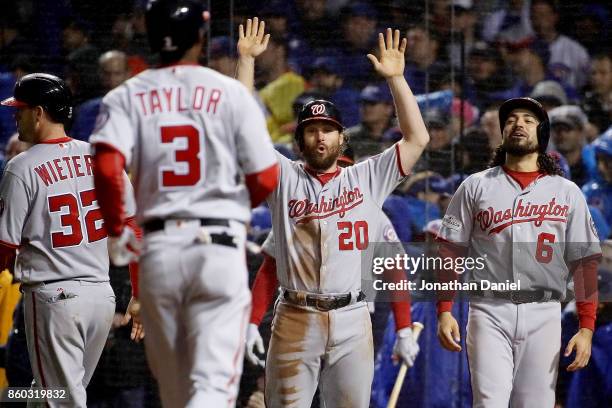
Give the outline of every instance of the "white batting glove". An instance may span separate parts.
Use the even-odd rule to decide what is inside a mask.
[[[259,332],[257,324],[249,323],[246,336],[246,356],[248,360],[254,365],[258,365],[265,368],[265,360],[258,357],[255,353],[254,349],[256,348],[258,353],[264,354],[265,350],[262,337]]]
[[[418,354],[420,348],[414,337],[411,327],[407,327],[399,330],[396,334],[396,339],[393,350],[393,355],[394,359],[398,360],[400,359],[404,361],[408,367],[412,367]]]
[[[109,256],[112,264],[116,266],[125,266],[134,261],[137,261],[140,253],[140,243],[132,229],[126,226],[118,237],[108,237],[108,246]]]

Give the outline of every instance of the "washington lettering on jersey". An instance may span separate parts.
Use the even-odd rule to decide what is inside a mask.
[[[37,166],[33,166],[34,171],[47,187],[57,182],[77,177],[92,176],[92,156],[88,154],[84,155],[66,156],[47,161]]]
[[[566,223],[569,215],[570,206],[565,204],[557,204],[554,197],[546,204],[540,204],[528,202],[524,205],[521,198],[514,209],[495,210],[492,206],[485,210],[481,210],[476,214],[475,219],[478,223],[482,231],[486,232],[488,230],[488,235],[498,233],[513,224],[529,222],[533,222],[535,226],[541,226],[544,221],[559,222]]]
[[[140,102],[139,106],[144,116],[160,113],[177,112],[186,112],[192,110],[199,111],[204,110],[208,113],[215,114],[222,95],[221,90],[216,88],[208,88],[204,86],[194,86],[187,98],[188,104],[185,103],[186,99],[182,96],[190,92],[180,87],[166,87],[158,89],[154,88],[144,92],[139,92],[134,94]]]
[[[289,209],[288,214],[291,219],[298,218],[296,224],[306,223],[314,219],[321,219],[329,217],[336,214],[341,218],[345,216],[346,212],[359,205],[363,202],[363,195],[358,187],[349,190],[345,187],[340,195],[333,197],[322,195],[318,203],[312,202],[307,198],[299,200],[293,199],[288,202]]]

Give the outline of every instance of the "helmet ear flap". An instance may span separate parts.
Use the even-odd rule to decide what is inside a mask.
[[[549,120],[545,120],[538,124],[537,133],[539,148],[541,152],[546,152],[549,141],[550,135],[550,124]]]

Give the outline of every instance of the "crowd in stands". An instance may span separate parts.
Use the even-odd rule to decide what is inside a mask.
[[[609,39],[612,8],[607,1],[501,0],[480,1],[464,0],[274,0],[262,1],[248,0],[239,2],[211,1],[212,20],[201,63],[228,76],[235,76],[237,25],[254,15],[264,19],[271,38],[266,51],[257,59],[255,84],[261,108],[265,113],[269,132],[279,151],[293,159],[300,159],[292,143],[296,114],[302,105],[313,99],[326,98],[339,105],[351,148],[347,155],[356,162],[378,153],[401,138],[388,87],[378,79],[365,55],[375,49],[377,32],[386,27],[400,28],[407,41],[405,76],[417,98],[432,140],[408,180],[389,198],[383,207],[403,242],[424,240],[429,222],[441,218],[455,189],[468,175],[485,169],[502,138],[496,109],[510,97],[532,96],[547,108],[551,125],[550,153],[557,159],[567,178],[583,188],[601,241],[612,238],[612,57]],[[78,1],[28,0],[17,2],[0,0],[0,99],[10,96],[16,79],[29,72],[44,71],[65,77],[74,95],[75,115],[70,136],[86,141],[95,127],[102,96],[132,76],[157,64],[148,48],[144,20],[145,0]],[[118,325],[113,331],[100,371],[91,388],[92,398],[102,401],[97,406],[150,406],[154,394],[141,345],[130,346],[130,352],[119,352],[116,345],[130,343]],[[251,231],[250,270],[258,268],[258,247],[272,226],[266,206],[254,210]],[[9,158],[15,146],[15,122],[9,110],[0,110],[0,150]],[[139,396],[134,404],[108,399],[109,388]],[[111,277],[116,290],[123,294],[126,278],[124,271],[114,271]],[[115,374],[127,363],[133,368],[129,375],[117,381]],[[610,312],[603,314],[597,325],[610,324]],[[250,377],[248,388],[257,389],[257,381]],[[572,380],[563,377],[567,388]]]

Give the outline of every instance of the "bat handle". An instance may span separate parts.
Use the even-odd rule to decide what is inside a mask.
[[[408,368],[405,362],[402,362],[401,366],[399,371],[392,391],[388,401],[387,408],[395,408],[398,400],[399,396],[405,377]],[[414,322],[412,326],[412,330],[415,341],[418,341],[420,334],[424,327],[422,323],[418,322]]]

